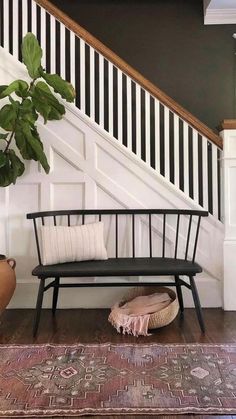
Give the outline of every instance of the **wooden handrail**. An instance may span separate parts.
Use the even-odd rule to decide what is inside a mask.
[[[223,147],[223,140],[212,130],[176,102],[143,76],[137,71],[91,34],[53,4],[48,0],[35,0],[37,4],[41,6],[49,13],[61,22],[69,29],[100,53],[131,78],[138,83],[146,90],[155,97],[163,104],[165,105],[199,132],[210,140],[216,145],[222,149]]]

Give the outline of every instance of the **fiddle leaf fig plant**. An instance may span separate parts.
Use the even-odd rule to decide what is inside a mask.
[[[61,120],[65,112],[65,108],[63,104],[59,102],[55,93],[68,102],[73,102],[75,98],[75,91],[72,85],[56,74],[48,74],[41,66],[42,50],[36,38],[32,33],[28,33],[23,39],[22,48],[22,58],[31,79],[29,83],[23,80],[16,80],[9,84],[0,86],[0,100],[4,98],[4,104],[0,110],[0,186],[5,187],[16,182],[17,178],[21,176],[25,169],[24,160],[34,160],[39,162],[47,174],[50,169],[36,125],[39,116],[42,116],[45,125],[48,121],[55,120]]]

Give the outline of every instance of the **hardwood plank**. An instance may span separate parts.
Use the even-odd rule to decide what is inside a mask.
[[[186,309],[184,317],[178,316],[169,326],[154,330],[150,336],[137,338],[133,336],[118,334],[107,320],[109,313],[109,309],[80,309],[58,310],[54,319],[50,310],[43,310],[42,313],[38,336],[34,339],[32,336],[32,329],[34,314],[34,310],[19,310],[6,310],[1,317],[0,332],[0,343],[42,343],[46,342],[57,343],[102,343],[106,342],[119,343],[125,342],[129,343],[133,343],[137,342],[141,344],[150,342],[163,343],[236,343],[236,312],[225,312],[220,309],[203,309],[206,325],[206,333],[204,336],[200,331],[194,309]]]
[[[186,309],[183,317],[179,316],[168,326],[154,331],[151,336],[138,338],[128,335],[118,334],[107,320],[109,312],[109,309],[82,309],[58,310],[54,319],[50,310],[43,310],[38,336],[34,339],[32,336],[32,329],[34,314],[34,310],[6,310],[1,317],[0,328],[0,344],[60,343],[103,343],[107,342],[116,343],[213,343],[236,343],[236,312],[225,312],[221,309],[203,309],[206,327],[206,335],[201,334],[194,309]],[[172,419],[178,419],[182,418],[191,419],[224,419],[236,418],[236,416],[206,415],[173,415],[159,416],[158,414],[157,418]],[[124,415],[128,419],[134,419],[136,418],[145,419],[148,415]],[[86,416],[87,418],[96,419],[101,419],[105,416]],[[108,417],[111,419],[120,419],[122,416],[116,415]],[[58,418],[53,419],[62,419],[62,417]]]

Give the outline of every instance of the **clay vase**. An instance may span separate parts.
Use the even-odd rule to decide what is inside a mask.
[[[14,292],[16,286],[16,282],[15,269],[16,263],[14,259],[10,258],[6,258],[6,256],[4,255],[0,255],[0,315],[6,307],[10,301]]]

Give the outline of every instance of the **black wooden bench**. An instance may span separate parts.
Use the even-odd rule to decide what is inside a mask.
[[[40,279],[33,332],[34,337],[37,333],[40,318],[44,292],[53,287],[52,311],[55,316],[57,304],[59,288],[69,287],[108,286],[135,286],[139,285],[152,286],[175,286],[177,293],[181,313],[184,309],[182,290],[182,286],[189,288],[192,292],[195,307],[201,331],[205,331],[200,302],[194,278],[196,274],[202,271],[201,266],[195,262],[201,217],[208,216],[208,211],[192,210],[152,209],[103,209],[91,210],[67,210],[40,212],[27,214],[27,218],[33,220],[39,264],[33,269],[32,274]],[[43,266],[41,262],[41,256],[39,230],[40,223],[44,225],[50,222],[57,226],[64,220],[68,226],[72,225],[74,216],[80,219],[79,224],[85,224],[87,216],[94,216],[99,221],[103,221],[109,216],[114,217],[114,242],[115,255],[107,260],[86,261]],[[158,280],[154,282],[128,281],[123,282],[119,281],[113,282],[104,281],[96,283],[74,283],[60,282],[60,278],[81,277],[129,277],[133,276],[174,276],[174,281],[163,282]],[[131,254],[127,257],[119,257],[119,221],[122,215],[130,217],[131,227]],[[148,241],[147,245],[149,255],[145,257],[136,256],[137,239],[136,232],[137,217],[142,217],[148,228]],[[162,244],[159,249],[153,247],[153,238],[155,230],[160,236],[160,225],[157,229],[154,225],[157,221],[161,225]],[[166,255],[166,242],[171,240],[167,237],[167,229],[171,231],[173,242],[173,256]],[[45,281],[49,278],[55,278],[49,284],[45,285]],[[184,276],[189,277],[189,283],[179,277]],[[183,226],[183,232],[180,233],[180,226]],[[153,253],[160,251],[158,257]],[[181,250],[182,257],[178,256]],[[170,223],[168,223],[168,217],[170,217]]]

